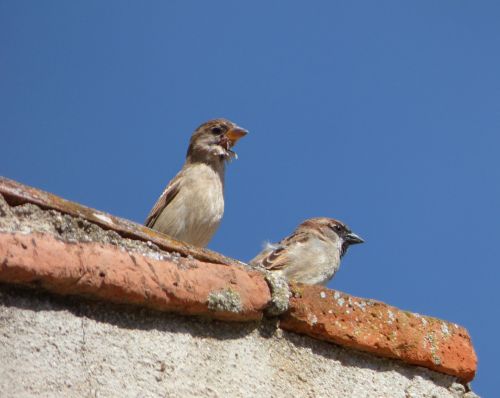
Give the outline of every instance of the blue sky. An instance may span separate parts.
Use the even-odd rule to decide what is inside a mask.
[[[265,240],[275,241],[290,233],[299,222],[311,216],[331,216],[344,221],[367,242],[351,248],[330,287],[464,325],[470,332],[479,357],[479,372],[473,385],[477,393],[488,397],[496,394],[498,316],[500,181],[500,4],[495,2],[431,1],[288,2],[180,1],[121,2],[11,1],[0,1],[0,129],[4,143],[0,164],[0,174],[119,216],[142,222],[166,183],[182,165],[191,130],[207,119],[226,116],[252,132],[237,144],[240,159],[227,167],[225,220],[209,248],[243,260],[251,259]]]

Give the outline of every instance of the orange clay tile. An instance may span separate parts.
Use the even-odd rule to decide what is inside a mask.
[[[280,321],[281,328],[338,344],[347,347],[371,353],[380,356],[399,359],[407,363],[421,366],[455,376],[465,381],[473,380],[477,365],[477,359],[467,331],[462,327],[452,323],[401,310],[381,302],[356,297],[319,286],[309,286],[297,284],[292,286],[293,296],[290,301],[290,308]]]
[[[70,243],[61,241],[48,234],[38,234],[0,233],[0,282],[6,283],[38,286],[53,293],[65,295],[80,295],[117,303],[137,305],[162,311],[167,311],[190,315],[206,315],[216,319],[236,321],[251,321],[261,319],[265,307],[270,299],[270,293],[266,282],[261,274],[255,271],[249,272],[241,267],[209,263],[202,263],[198,260],[176,257],[161,259],[158,253],[150,257],[121,250],[117,246],[94,243]]]
[[[34,286],[56,294],[81,296],[117,303],[130,304],[158,310],[190,315],[199,315],[227,321],[254,321],[262,318],[271,300],[271,293],[263,275],[247,268],[240,262],[211,251],[193,247],[134,223],[78,204],[0,176],[0,192],[9,206],[31,203],[45,209],[49,209],[80,218],[135,241],[152,242],[162,250],[137,252],[108,243],[96,242],[69,242],[49,233],[8,231],[0,232],[0,282],[6,284]],[[466,382],[472,380],[476,372],[477,360],[469,335],[463,327],[444,321],[404,311],[380,302],[359,298],[319,286],[291,285],[293,293],[288,311],[281,316],[280,326],[284,329],[383,357],[392,358],[454,376]],[[9,216],[0,211],[0,218]]]

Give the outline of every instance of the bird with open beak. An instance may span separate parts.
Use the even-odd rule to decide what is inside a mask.
[[[237,157],[232,148],[238,140],[247,134],[246,130],[225,119],[216,119],[207,122],[198,127],[192,135],[190,141],[185,162],[179,173],[170,181],[151,211],[146,220],[145,225],[180,240],[199,247],[205,247],[216,231],[221,221],[224,211],[224,175],[226,162]]]
[[[321,217],[309,219],[300,224],[293,233],[276,244],[267,244],[263,251],[250,261],[249,265],[281,273],[287,280],[308,284],[317,284],[324,285],[332,278],[339,268],[341,259],[350,245],[364,243],[363,239],[354,233],[343,223],[334,219]]]

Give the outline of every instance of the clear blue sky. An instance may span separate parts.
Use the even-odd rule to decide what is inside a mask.
[[[351,248],[330,287],[360,296],[374,298],[411,311],[446,319],[468,327],[479,356],[479,373],[473,385],[478,394],[494,396],[497,392],[500,260],[500,4],[492,1],[349,2],[331,1],[302,2],[168,1],[130,2],[0,1],[0,129],[3,141],[0,174],[119,216],[142,222],[166,183],[181,167],[191,131],[204,120],[226,116],[252,132],[236,146],[241,159],[228,165],[225,220],[209,248],[243,260],[251,258],[266,240],[278,241],[308,216],[331,216],[347,222],[367,243]]]

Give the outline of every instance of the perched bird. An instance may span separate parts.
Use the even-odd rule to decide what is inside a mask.
[[[190,141],[185,162],[181,170],[169,183],[152,209],[145,222],[146,226],[196,246],[205,247],[216,231],[221,221],[224,210],[224,177],[226,161],[238,157],[231,149],[241,137],[245,136],[249,132],[226,119],[216,119],[207,122],[198,127],[192,135]]]
[[[263,267],[268,270],[281,272],[289,280],[309,284],[326,284],[334,275],[339,268],[341,259],[350,245],[364,242],[362,238],[355,234],[343,223],[334,219],[321,217],[309,219],[300,224],[292,234],[276,244],[270,244],[250,262],[251,266]]]

